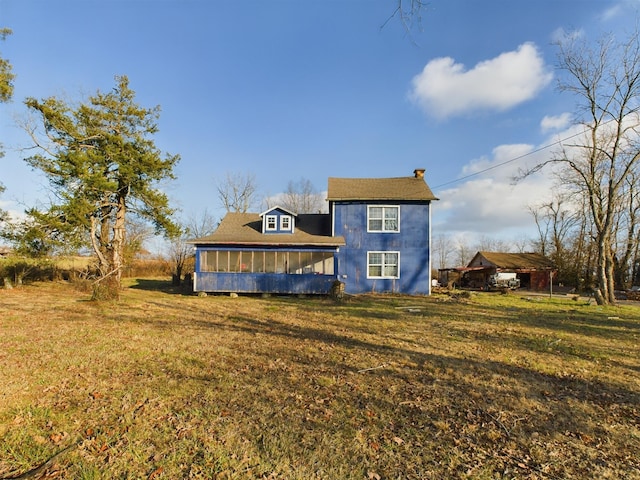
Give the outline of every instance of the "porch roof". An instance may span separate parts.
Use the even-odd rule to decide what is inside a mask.
[[[298,214],[294,233],[268,234],[262,234],[262,217],[257,213],[243,213],[229,212],[223,219],[214,233],[204,237],[189,240],[188,243],[202,246],[211,245],[284,246],[317,246],[338,247],[346,244],[343,236],[331,236],[330,216],[326,214]]]

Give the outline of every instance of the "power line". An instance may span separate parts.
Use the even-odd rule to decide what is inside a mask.
[[[503,166],[544,150],[556,145],[561,144],[566,141],[583,134],[587,131],[586,127],[582,132],[577,133],[556,141],[533,150],[529,152],[492,166],[459,178],[433,187],[435,189],[448,185],[459,182],[486,172]]]
[[[564,142],[587,132],[589,128],[585,127],[582,131],[533,150],[532,151],[513,158],[506,161],[479,171],[433,187],[435,189],[461,181],[478,175],[524,158],[528,156]],[[616,117],[601,123],[597,122],[597,127],[604,126],[617,121]],[[632,109],[624,115],[625,119],[629,115],[640,112],[640,106]]]

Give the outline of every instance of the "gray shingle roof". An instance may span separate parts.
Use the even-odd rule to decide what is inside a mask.
[[[328,180],[328,201],[351,200],[411,200],[425,201],[438,200],[434,195],[430,188],[422,178],[410,177],[384,178],[340,178],[330,177]]]
[[[256,245],[273,246],[286,245],[329,246],[340,246],[345,244],[344,238],[340,236],[336,237],[331,236],[330,216],[326,214],[301,214],[296,217],[295,224],[295,230],[293,234],[262,234],[262,217],[256,213],[241,213],[229,212],[223,219],[214,233],[208,236],[191,240],[187,243],[199,245],[217,244],[238,245]]]

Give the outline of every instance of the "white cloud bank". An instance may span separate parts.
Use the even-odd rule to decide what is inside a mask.
[[[425,66],[422,72],[413,78],[410,99],[420,106],[429,115],[440,119],[480,111],[504,111],[532,98],[552,80],[553,76],[548,70],[537,47],[531,43],[526,43],[519,46],[517,50],[503,53],[495,58],[478,63],[473,69],[469,70],[449,57],[438,58],[431,61]]]
[[[535,224],[528,208],[548,200],[553,184],[552,176],[549,171],[544,171],[515,182],[514,178],[521,170],[547,159],[551,152],[547,150],[537,151],[535,145],[518,144],[497,146],[490,156],[474,160],[468,163],[461,172],[461,176],[475,175],[474,177],[462,182],[454,187],[434,193],[441,199],[433,205],[433,234],[462,235],[468,237],[471,243],[479,237],[484,236],[496,239],[511,239],[522,236],[534,238],[535,234]]]
[[[540,124],[543,134],[552,130],[559,130],[567,128],[571,124],[572,115],[567,112],[563,113],[563,114],[555,116],[545,116],[542,120]]]

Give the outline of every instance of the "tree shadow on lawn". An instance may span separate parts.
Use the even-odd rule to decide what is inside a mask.
[[[135,283],[127,287],[136,290],[141,290],[159,292],[176,295],[191,296],[193,293],[188,285],[174,285],[170,279],[146,279],[136,278]]]
[[[467,358],[461,355],[421,351],[407,346],[387,345],[317,328],[296,325],[271,319],[262,321],[246,316],[239,315],[211,321],[197,323],[222,330],[246,333],[251,342],[243,368],[253,364],[255,369],[245,375],[273,376],[273,383],[281,393],[265,395],[264,402],[291,398],[301,388],[300,382],[312,384],[316,396],[353,402],[353,410],[365,418],[368,405],[398,421],[410,421],[411,425],[397,425],[403,432],[413,432],[416,424],[430,432],[416,435],[443,434],[435,426],[439,422],[450,423],[449,440],[456,438],[471,449],[487,429],[474,430],[476,426],[492,423],[497,431],[503,430],[506,435],[495,441],[496,454],[508,457],[515,440],[525,456],[532,435],[554,445],[565,444],[568,454],[578,444],[590,449],[596,448],[590,442],[601,442],[615,446],[602,453],[610,464],[615,451],[624,447],[640,448],[637,437],[631,436],[623,440],[610,425],[638,430],[637,407],[640,403],[640,391],[634,390],[632,385],[582,378],[574,374],[548,374],[525,366],[489,359]],[[295,364],[305,372],[302,376],[262,367],[274,363]],[[188,379],[211,383],[211,374],[206,367],[201,370],[202,377],[190,370]],[[316,376],[334,379],[327,385],[313,383]],[[271,339],[270,336],[294,340],[294,344]],[[304,347],[294,348],[297,341],[305,341]],[[178,370],[172,373],[178,377],[183,373]],[[379,428],[386,428],[381,419]],[[317,347],[307,351],[308,345]],[[360,428],[368,428],[366,421]],[[260,388],[269,388],[268,382]]]
[[[238,315],[216,319],[198,320],[192,319],[187,323],[202,328],[214,328],[243,333],[250,335],[274,336],[315,342],[358,352],[368,351],[388,364],[403,363],[408,359],[410,364],[417,365],[417,370],[450,369],[463,373],[471,371],[488,378],[497,375],[522,382],[528,385],[530,396],[561,399],[570,398],[595,404],[605,409],[613,403],[621,403],[636,407],[640,402],[640,393],[621,385],[579,378],[574,375],[561,376],[549,374],[514,364],[490,360],[481,360],[423,352],[404,347],[368,341],[318,328],[304,327],[272,319],[260,320],[246,316]],[[414,381],[402,372],[402,368],[381,368],[379,374],[392,375],[406,381]],[[363,367],[344,364],[334,366],[341,373],[355,373],[360,371]],[[480,393],[489,397],[496,392],[488,390]],[[527,348],[526,343],[520,348]]]
[[[355,326],[352,336],[346,331],[344,335],[333,332],[334,324],[327,329],[302,326],[269,318],[264,320],[242,315],[221,316],[217,317],[215,311],[210,311],[195,305],[175,305],[152,302],[161,307],[177,308],[183,313],[181,324],[204,328],[212,328],[245,333],[284,337],[300,340],[308,340],[360,351],[369,351],[390,360],[394,358],[408,358],[411,362],[421,366],[434,365],[464,371],[470,368],[498,374],[539,384],[533,390],[536,396],[550,388],[560,388],[565,396],[573,396],[577,399],[600,402],[607,398],[629,398],[636,404],[640,404],[640,393],[614,384],[600,383],[574,377],[559,377],[508,363],[461,358],[431,354],[397,346],[382,343],[390,339],[385,336],[380,344],[356,338],[363,330]],[[608,317],[606,313],[596,312],[592,315],[581,312],[578,316],[565,312],[546,314],[539,319],[524,310],[505,319],[504,308],[481,306],[482,310],[491,314],[494,310],[500,325],[538,326],[545,329],[566,331],[575,334],[578,329],[582,333],[614,338],[624,334],[621,330],[640,331],[640,323]],[[526,338],[511,338],[515,348],[540,354],[556,354],[562,357],[575,356],[592,360],[592,356],[588,353],[567,351],[556,346],[556,351],[544,351],[544,347]],[[139,280],[136,288],[186,295],[170,285],[170,281],[156,280]],[[490,348],[492,343],[505,347],[505,339],[498,335],[470,331],[470,338]],[[358,309],[352,314],[367,319],[380,318],[383,314]],[[147,318],[142,321],[165,328],[173,326],[173,322]],[[327,314],[331,314],[331,305],[340,305],[328,300],[322,300],[323,305],[327,306]],[[637,368],[627,365],[619,365],[635,372]],[[344,365],[343,370],[353,371],[355,367]],[[386,319],[392,320],[396,313],[391,311]],[[374,326],[364,332],[368,334],[376,331]],[[416,321],[429,321],[417,315]]]
[[[407,418],[431,430],[437,421],[452,423],[449,435],[468,432],[458,440],[473,443],[476,434],[469,433],[478,422],[489,422],[506,433],[501,447],[507,456],[509,442],[517,439],[526,454],[530,435],[555,445],[562,444],[576,456],[575,444],[596,453],[595,447],[587,442],[597,441],[614,446],[602,453],[610,464],[615,463],[614,450],[640,448],[639,437],[632,435],[623,438],[617,433],[620,426],[636,432],[640,425],[637,414],[640,393],[635,384],[584,377],[571,368],[565,373],[548,373],[525,364],[458,353],[453,349],[442,350],[427,343],[428,324],[419,335],[422,340],[390,337],[383,330],[378,337],[357,328],[349,329],[348,323],[305,325],[258,314],[243,314],[233,299],[219,303],[195,299],[174,305],[168,300],[151,302],[162,308],[178,308],[181,313],[179,322],[151,317],[141,319],[130,312],[131,320],[163,328],[192,328],[212,331],[212,342],[225,338],[225,332],[234,333],[234,349],[243,344],[242,336],[246,336],[246,362],[227,364],[239,378],[257,376],[258,380],[271,375],[274,384],[265,383],[261,388],[282,390],[281,395],[265,394],[265,400],[294,398],[302,382],[314,384],[315,377],[333,378],[328,386],[319,384],[314,387],[318,396],[341,395],[342,401],[355,401],[362,410],[369,404]],[[206,360],[199,369],[182,368],[175,357],[166,367],[172,378],[201,382],[209,389],[216,378]],[[504,309],[483,306],[482,310],[486,315],[501,314],[498,327],[511,325],[535,326],[535,319],[523,318],[519,312],[510,320],[504,318]],[[488,348],[505,348],[504,339],[494,332],[487,336],[469,329],[469,339]],[[540,346],[520,337],[513,339],[514,355],[529,351],[540,355],[540,363],[549,352],[540,352]],[[543,328],[565,330],[563,312],[556,318],[545,317]],[[446,321],[436,315],[433,319],[416,316],[404,317],[416,322],[438,322],[440,332],[446,330]],[[268,366],[277,360],[299,368],[291,375]],[[551,352],[570,365],[571,354],[563,351]],[[606,316],[582,320],[597,323],[606,320]],[[373,320],[365,309],[355,316]],[[616,336],[621,325],[616,323],[610,326]],[[620,367],[637,376],[637,372],[626,365]],[[354,388],[353,398],[349,400],[349,391]]]

